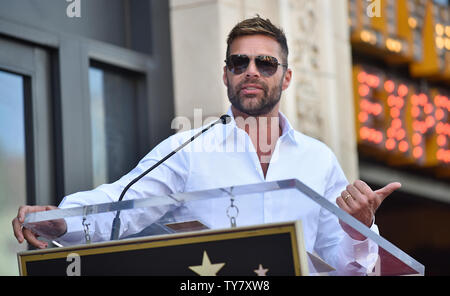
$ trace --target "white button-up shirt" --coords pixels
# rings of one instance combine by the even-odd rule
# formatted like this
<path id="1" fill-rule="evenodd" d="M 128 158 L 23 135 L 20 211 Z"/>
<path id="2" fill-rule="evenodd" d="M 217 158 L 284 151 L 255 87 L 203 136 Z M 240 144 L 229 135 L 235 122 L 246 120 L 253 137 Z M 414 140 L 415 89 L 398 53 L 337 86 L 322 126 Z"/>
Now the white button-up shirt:
<path id="1" fill-rule="evenodd" d="M 248 134 L 237 126 L 230 108 L 228 114 L 233 118 L 228 125 L 217 124 L 137 182 L 127 192 L 123 200 L 142 198 L 179 192 L 185 192 L 288 179 L 298 179 L 334 204 L 336 199 L 345 188 L 348 182 L 333 152 L 323 143 L 294 130 L 285 116 L 280 112 L 280 125 L 283 131 L 277 142 L 265 178 L 255 149 Z M 287 193 L 282 195 L 266 193 L 261 197 L 236 200 L 239 213 L 236 221 L 238 226 L 298 220 L 302 222 L 306 250 L 311 253 L 316 253 L 342 274 L 359 272 L 366 273 L 365 269 L 355 267 L 355 261 L 363 265 L 368 254 L 376 251 L 376 246 L 366 241 L 361 242 L 351 239 L 342 229 L 336 217 L 307 197 Z M 66 196 L 60 204 L 61 208 L 117 201 L 123 189 L 128 183 L 198 132 L 198 129 L 178 133 L 163 141 L 141 160 L 133 170 L 112 184 L 104 184 L 91 191 L 81 192 Z M 230 200 L 218 199 L 193 204 L 189 210 L 204 223 L 211 228 L 223 228 L 230 227 L 230 220 L 226 213 Z M 170 208 L 162 207 L 137 211 L 121 211 L 121 238 L 138 232 L 161 217 Z M 111 223 L 113 216 L 112 212 L 108 219 L 97 219 L 91 227 L 93 241 L 109 240 L 111 232 Z M 68 233 L 60 239 L 66 243 L 71 241 L 71 234 L 82 231 L 80 223 L 68 223 Z M 375 223 L 371 229 L 378 233 Z"/>

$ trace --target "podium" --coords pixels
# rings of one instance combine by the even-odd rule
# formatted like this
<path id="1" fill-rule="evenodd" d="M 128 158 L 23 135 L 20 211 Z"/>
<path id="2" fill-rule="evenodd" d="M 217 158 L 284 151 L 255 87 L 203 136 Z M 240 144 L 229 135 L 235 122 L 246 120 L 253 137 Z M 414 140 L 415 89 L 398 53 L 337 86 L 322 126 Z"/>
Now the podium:
<path id="1" fill-rule="evenodd" d="M 272 276 L 333 275 L 348 274 L 326 257 L 322 258 L 312 248 L 313 242 L 308 241 L 314 231 L 311 222 L 315 213 L 327 218 L 327 223 L 339 225 L 339 219 L 367 238 L 365 243 L 372 247 L 363 260 L 367 266 L 358 261 L 350 262 L 353 270 L 358 270 L 358 275 L 424 275 L 424 266 L 394 245 L 361 223 L 297 179 L 284 180 L 172 194 L 118 202 L 97 204 L 28 214 L 25 219 L 24 226 L 59 246 L 43 250 L 35 250 L 18 253 L 20 275 L 109 275 L 210 276 Z M 117 214 L 120 218 L 118 239 L 112 239 L 111 232 L 114 218 Z"/>

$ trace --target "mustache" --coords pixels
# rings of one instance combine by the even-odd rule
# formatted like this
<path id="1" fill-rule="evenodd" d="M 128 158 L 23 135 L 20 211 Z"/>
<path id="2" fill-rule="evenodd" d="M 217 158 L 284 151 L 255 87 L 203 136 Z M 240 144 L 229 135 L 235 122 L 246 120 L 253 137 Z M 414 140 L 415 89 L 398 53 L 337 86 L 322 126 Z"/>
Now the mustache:
<path id="1" fill-rule="evenodd" d="M 258 85 L 266 92 L 268 92 L 268 88 L 269 89 L 266 83 L 257 79 L 245 79 L 237 84 L 236 89 L 238 91 L 242 89 L 244 84 L 254 84 Z"/>

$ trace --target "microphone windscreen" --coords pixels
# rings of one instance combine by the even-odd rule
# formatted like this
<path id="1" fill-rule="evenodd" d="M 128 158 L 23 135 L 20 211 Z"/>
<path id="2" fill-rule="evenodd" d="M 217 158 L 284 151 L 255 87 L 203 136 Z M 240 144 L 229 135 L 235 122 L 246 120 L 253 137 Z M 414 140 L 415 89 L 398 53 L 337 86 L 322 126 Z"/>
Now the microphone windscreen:
<path id="1" fill-rule="evenodd" d="M 231 122 L 231 117 L 229 115 L 225 114 L 226 115 L 222 115 L 220 118 L 223 124 L 227 124 Z"/>

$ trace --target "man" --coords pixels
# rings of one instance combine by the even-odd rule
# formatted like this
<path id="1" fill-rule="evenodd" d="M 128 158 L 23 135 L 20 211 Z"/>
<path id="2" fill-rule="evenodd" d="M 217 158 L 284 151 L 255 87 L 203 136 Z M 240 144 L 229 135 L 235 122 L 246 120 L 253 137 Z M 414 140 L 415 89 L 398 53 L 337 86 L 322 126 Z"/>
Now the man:
<path id="1" fill-rule="evenodd" d="M 288 49 L 285 34 L 270 22 L 258 16 L 241 22 L 234 27 L 228 36 L 225 66 L 223 70 L 223 81 L 227 89 L 231 107 L 228 113 L 232 118 L 232 123 L 221 126 L 217 125 L 203 135 L 199 145 L 190 145 L 197 147 L 213 147 L 207 151 L 186 148 L 180 151 L 131 187 L 124 199 L 132 199 L 179 192 L 186 192 L 228 186 L 294 178 L 298 179 L 372 229 L 378 231 L 373 221 L 375 212 L 383 200 L 393 191 L 400 187 L 400 183 L 392 183 L 375 192 L 366 184 L 359 180 L 349 185 L 333 153 L 325 145 L 294 130 L 279 109 L 281 94 L 290 85 L 293 71 L 287 67 Z M 344 223 L 340 223 L 333 215 L 306 199 L 284 197 L 273 198 L 270 208 L 264 208 L 264 222 L 273 222 L 302 219 L 307 250 L 318 254 L 336 267 L 341 274 L 357 274 L 366 272 L 361 256 L 370 253 L 373 246 Z M 136 168 L 116 182 L 103 185 L 91 191 L 75 193 L 64 198 L 60 205 L 61 208 L 116 201 L 125 185 L 165 156 L 175 147 L 191 137 L 192 131 L 177 134 L 164 141 L 143 158 Z M 122 222 L 121 237 L 129 236 L 162 217 L 168 208 L 162 207 L 157 209 L 147 210 L 131 215 L 125 211 L 121 213 Z M 46 244 L 38 240 L 30 230 L 20 227 L 26 213 L 51 209 L 55 207 L 22 206 L 13 222 L 14 233 L 19 242 L 26 240 L 36 247 L 45 248 Z M 212 227 L 224 227 L 219 218 L 223 213 L 223 205 L 210 204 L 190 209 L 211 223 Z M 99 219 L 94 226 L 93 241 L 108 239 L 111 231 L 111 219 Z M 74 223 L 62 226 L 60 239 L 70 243 L 72 233 L 81 232 L 81 225 Z M 257 205 L 240 206 L 246 214 L 240 214 L 250 220 L 255 216 Z M 243 149 L 222 149 L 224 145 Z"/>

